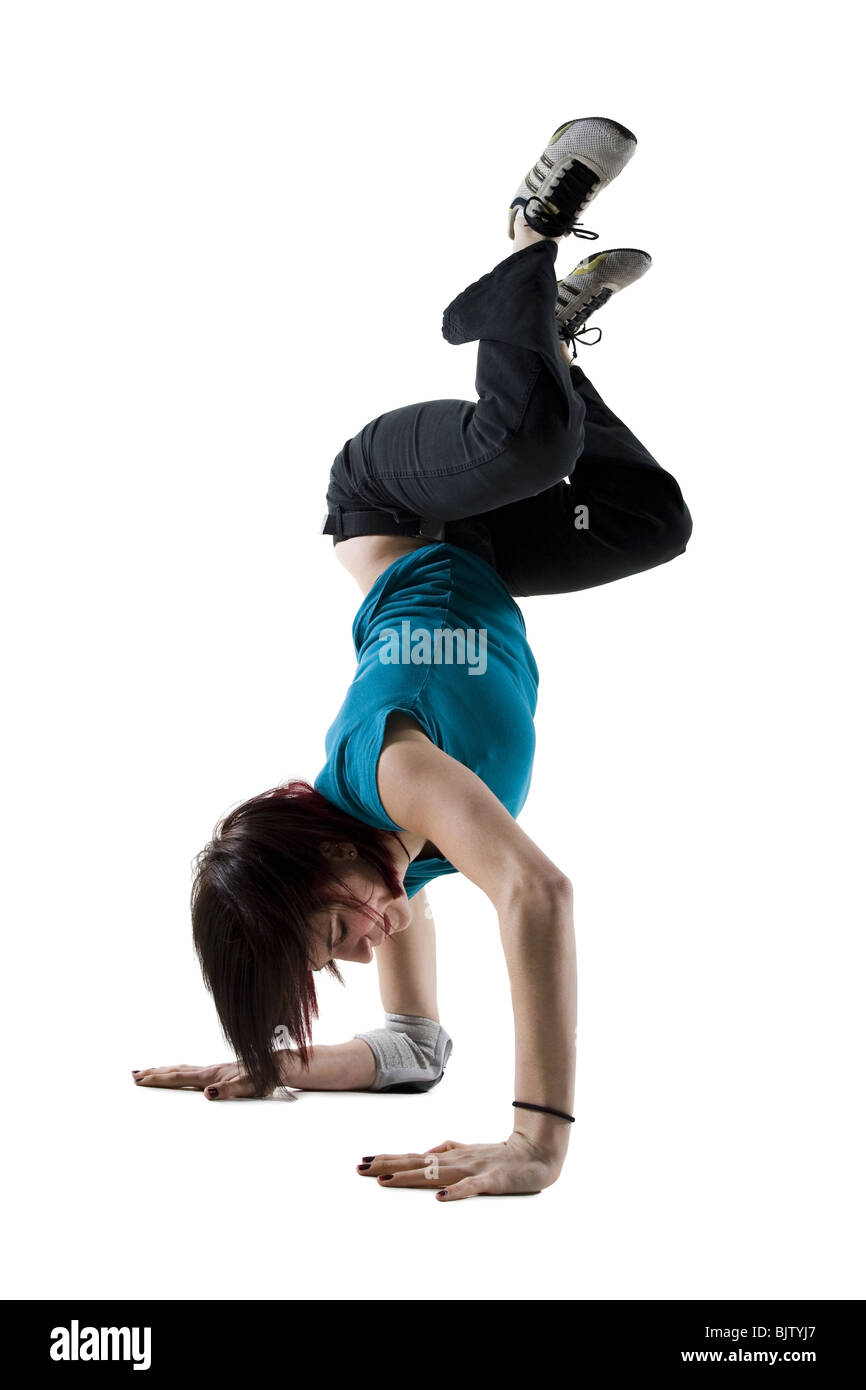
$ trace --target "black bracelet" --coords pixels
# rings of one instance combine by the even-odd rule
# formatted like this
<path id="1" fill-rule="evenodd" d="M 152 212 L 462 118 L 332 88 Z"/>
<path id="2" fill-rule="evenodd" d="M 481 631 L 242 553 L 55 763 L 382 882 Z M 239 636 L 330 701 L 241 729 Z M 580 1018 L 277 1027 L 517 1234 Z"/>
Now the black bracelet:
<path id="1" fill-rule="evenodd" d="M 537 1104 L 519 1101 L 513 1101 L 513 1107 L 522 1108 L 545 1113 L 555 1116 L 573 1123 L 575 1122 L 575 1117 L 555 1109 Z"/>

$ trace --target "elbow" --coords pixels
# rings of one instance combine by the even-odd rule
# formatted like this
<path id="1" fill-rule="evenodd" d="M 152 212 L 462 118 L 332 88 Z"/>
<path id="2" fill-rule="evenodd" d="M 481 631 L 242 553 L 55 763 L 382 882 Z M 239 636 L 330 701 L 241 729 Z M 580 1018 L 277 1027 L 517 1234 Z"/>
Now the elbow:
<path id="1" fill-rule="evenodd" d="M 541 909 L 549 913 L 570 912 L 573 907 L 574 894 L 572 881 L 562 872 L 552 867 L 542 872 L 516 875 L 510 882 L 498 906 L 500 910 L 512 911 L 530 906 L 535 910 Z"/>
<path id="2" fill-rule="evenodd" d="M 547 887 L 552 902 L 558 907 L 570 910 L 573 906 L 574 897 L 573 884 L 567 875 L 560 873 L 551 880 Z"/>

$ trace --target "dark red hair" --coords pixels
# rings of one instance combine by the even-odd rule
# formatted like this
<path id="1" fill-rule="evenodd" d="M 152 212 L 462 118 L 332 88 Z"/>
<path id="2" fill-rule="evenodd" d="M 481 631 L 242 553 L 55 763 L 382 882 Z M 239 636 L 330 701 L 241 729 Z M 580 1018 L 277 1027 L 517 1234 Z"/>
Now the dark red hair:
<path id="1" fill-rule="evenodd" d="M 296 779 L 247 800 L 227 814 L 216 827 L 212 839 L 196 858 L 191 899 L 194 946 L 224 1033 L 259 1095 L 268 1095 L 281 1084 L 275 1030 L 282 1024 L 302 1064 L 308 1065 L 312 1021 L 318 1014 L 315 984 L 310 958 L 312 937 L 308 919 L 314 911 L 345 901 L 377 917 L 367 905 L 348 893 L 339 896 L 332 885 L 340 880 L 320 850 L 321 841 L 352 841 L 364 860 L 395 896 L 405 889 L 385 845 L 395 833 L 366 825 L 339 809 L 304 780 Z M 335 961 L 324 968 L 343 982 Z"/>

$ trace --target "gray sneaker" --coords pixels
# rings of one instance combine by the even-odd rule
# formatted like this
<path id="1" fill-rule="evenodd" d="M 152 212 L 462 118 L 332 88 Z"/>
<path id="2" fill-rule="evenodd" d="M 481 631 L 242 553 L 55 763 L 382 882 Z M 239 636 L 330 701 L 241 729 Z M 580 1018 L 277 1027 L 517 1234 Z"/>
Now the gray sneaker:
<path id="1" fill-rule="evenodd" d="M 595 240 L 596 234 L 581 228 L 575 219 L 606 185 L 618 175 L 635 152 L 637 138 L 622 125 L 610 119 L 595 117 L 566 122 L 555 130 L 539 160 L 527 174 L 512 200 L 509 211 L 508 234 L 514 240 L 514 221 L 517 208 L 522 206 L 528 225 L 543 235 L 554 237 L 571 234 Z"/>
<path id="2" fill-rule="evenodd" d="M 571 342 L 576 357 L 576 339 L 588 342 L 583 337 L 587 321 L 612 295 L 643 276 L 652 264 L 651 255 L 641 250 L 626 248 L 600 252 L 583 260 L 567 277 L 557 282 L 556 321 L 560 339 Z M 594 342 L 600 339 L 602 330 L 595 328 L 598 335 Z"/>

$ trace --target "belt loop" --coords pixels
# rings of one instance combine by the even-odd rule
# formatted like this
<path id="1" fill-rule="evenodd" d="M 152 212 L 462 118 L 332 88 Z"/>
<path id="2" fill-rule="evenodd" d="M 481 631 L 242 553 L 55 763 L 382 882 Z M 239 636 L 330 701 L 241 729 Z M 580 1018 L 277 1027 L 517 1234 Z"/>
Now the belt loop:
<path id="1" fill-rule="evenodd" d="M 337 541 L 344 540 L 344 533 L 342 521 L 342 507 L 337 503 L 335 515 L 335 536 Z"/>
<path id="2" fill-rule="evenodd" d="M 420 517 L 417 534 L 420 537 L 428 539 L 441 541 L 444 537 L 444 523 L 437 518 L 425 517 Z"/>

